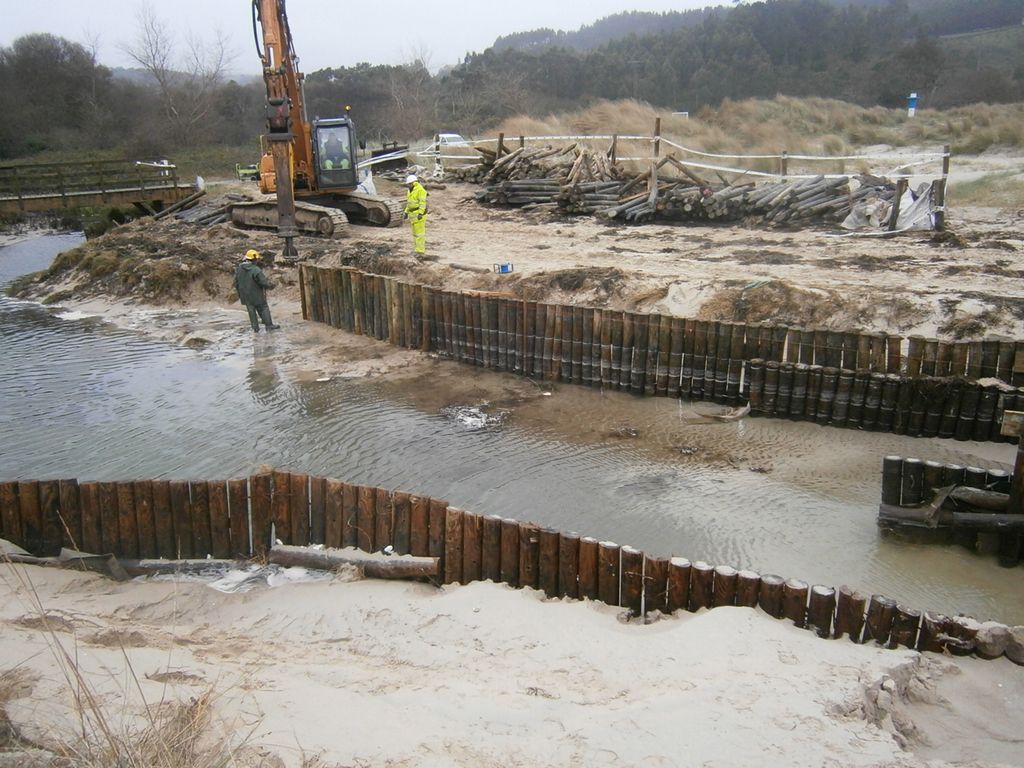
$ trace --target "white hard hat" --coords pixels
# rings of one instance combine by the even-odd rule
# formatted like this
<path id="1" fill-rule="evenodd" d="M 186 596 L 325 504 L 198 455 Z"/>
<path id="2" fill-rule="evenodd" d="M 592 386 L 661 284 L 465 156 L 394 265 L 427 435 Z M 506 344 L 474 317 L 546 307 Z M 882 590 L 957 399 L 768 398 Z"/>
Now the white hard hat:
<path id="1" fill-rule="evenodd" d="M 409 174 L 406 178 L 405 183 L 409 184 L 412 183 L 416 182 L 419 178 L 414 174 Z"/>

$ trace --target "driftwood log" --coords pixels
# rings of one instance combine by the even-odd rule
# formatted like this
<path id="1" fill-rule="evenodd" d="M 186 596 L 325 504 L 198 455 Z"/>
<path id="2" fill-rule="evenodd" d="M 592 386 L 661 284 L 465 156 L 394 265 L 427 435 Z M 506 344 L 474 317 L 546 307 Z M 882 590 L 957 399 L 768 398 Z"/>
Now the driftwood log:
<path id="1" fill-rule="evenodd" d="M 369 553 L 350 548 L 342 549 L 325 548 L 319 549 L 288 545 L 274 545 L 269 552 L 268 559 L 270 563 L 290 567 L 303 567 L 324 570 L 336 570 L 343 566 L 356 566 L 366 578 L 397 579 L 429 578 L 438 576 L 438 559 L 434 557 L 388 556 L 378 553 Z"/>

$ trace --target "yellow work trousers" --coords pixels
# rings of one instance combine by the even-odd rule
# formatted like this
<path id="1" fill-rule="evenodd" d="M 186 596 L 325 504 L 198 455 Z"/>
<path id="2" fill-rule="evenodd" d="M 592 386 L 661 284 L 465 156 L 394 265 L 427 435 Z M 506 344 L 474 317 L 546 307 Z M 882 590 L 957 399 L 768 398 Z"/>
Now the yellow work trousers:
<path id="1" fill-rule="evenodd" d="M 426 215 L 414 215 L 410 216 L 410 221 L 412 232 L 415 252 L 419 254 L 425 253 L 426 247 L 425 233 L 426 221 Z"/>

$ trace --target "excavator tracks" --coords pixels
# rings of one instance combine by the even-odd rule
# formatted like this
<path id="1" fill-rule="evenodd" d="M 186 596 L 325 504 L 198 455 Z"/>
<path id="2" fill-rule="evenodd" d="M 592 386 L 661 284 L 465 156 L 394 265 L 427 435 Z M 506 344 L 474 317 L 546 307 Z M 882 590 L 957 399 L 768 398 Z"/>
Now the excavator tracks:
<path id="1" fill-rule="evenodd" d="M 391 227 L 396 227 L 401 224 L 404 211 L 404 205 L 402 201 L 358 192 L 352 192 L 338 198 L 339 204 L 346 212 L 351 220 L 363 222 L 376 226 Z"/>
<path id="2" fill-rule="evenodd" d="M 349 226 L 348 218 L 342 209 L 297 202 L 295 208 L 296 226 L 300 234 L 321 237 L 342 237 Z M 243 227 L 265 229 L 278 229 L 278 213 L 276 199 L 262 201 L 234 203 L 231 208 L 231 219 L 234 224 Z"/>

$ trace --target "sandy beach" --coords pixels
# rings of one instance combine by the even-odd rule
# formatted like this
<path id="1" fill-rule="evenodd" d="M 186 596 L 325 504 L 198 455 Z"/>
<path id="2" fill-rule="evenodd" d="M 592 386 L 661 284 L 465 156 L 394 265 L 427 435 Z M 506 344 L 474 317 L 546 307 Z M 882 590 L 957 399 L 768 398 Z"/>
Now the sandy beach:
<path id="1" fill-rule="evenodd" d="M 98 575 L 7 564 L 0 567 L 2 705 L 21 756 L 0 765 L 45 765 L 38 749 L 75 736 L 77 689 L 88 688 L 116 731 L 133 734 L 159 704 L 209 698 L 211 716 L 203 740 L 232 744 L 236 766 L 881 766 L 915 767 L 1020 765 L 1019 711 L 1024 700 L 1024 673 L 1010 662 L 946 657 L 824 639 L 751 609 L 728 608 L 664 617 L 650 624 L 626 623 L 617 609 L 591 602 L 548 600 L 541 593 L 484 582 L 438 589 L 426 584 L 354 580 L 344 574 L 313 580 L 301 569 L 264 573 L 249 573 L 248 591 L 222 592 L 198 581 L 142 580 L 115 584 Z M 66 678 L 70 658 L 81 677 Z"/>

